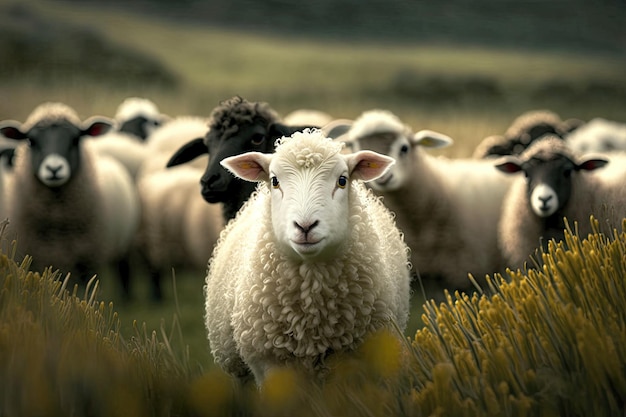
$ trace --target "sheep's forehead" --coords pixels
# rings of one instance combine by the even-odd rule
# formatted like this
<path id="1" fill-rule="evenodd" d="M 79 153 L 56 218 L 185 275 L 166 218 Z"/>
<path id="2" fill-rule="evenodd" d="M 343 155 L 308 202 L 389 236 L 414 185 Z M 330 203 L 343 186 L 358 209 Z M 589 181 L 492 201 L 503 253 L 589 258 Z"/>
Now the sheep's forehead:
<path id="1" fill-rule="evenodd" d="M 24 123 L 22 128 L 25 132 L 36 126 L 48 126 L 56 123 L 60 121 L 66 121 L 76 126 L 81 126 L 81 121 L 76 112 L 68 106 L 61 103 L 45 103 L 35 108 Z"/>
<path id="2" fill-rule="evenodd" d="M 377 133 L 390 132 L 403 133 L 406 129 L 405 125 L 401 122 L 399 118 L 390 112 L 373 110 L 365 113 L 355 121 L 348 133 L 348 137 L 353 140 Z"/>
<path id="3" fill-rule="evenodd" d="M 135 97 L 131 97 L 124 100 L 119 106 L 115 116 L 116 120 L 121 121 L 129 120 L 135 117 L 142 116 L 151 119 L 159 119 L 160 113 L 155 103 L 148 99 Z"/>
<path id="4" fill-rule="evenodd" d="M 290 137 L 284 137 L 277 142 L 276 154 L 274 160 L 275 164 L 281 161 L 285 161 L 291 165 L 296 167 L 308 169 L 321 166 L 327 163 L 331 163 L 337 155 L 339 155 L 344 144 L 325 137 L 321 132 L 305 133 L 299 132 Z"/>
<path id="5" fill-rule="evenodd" d="M 374 151 L 379 153 L 386 154 L 390 154 L 391 150 L 393 144 L 397 142 L 401 136 L 396 132 L 379 132 L 365 136 L 358 139 L 360 149 L 365 149 Z"/>

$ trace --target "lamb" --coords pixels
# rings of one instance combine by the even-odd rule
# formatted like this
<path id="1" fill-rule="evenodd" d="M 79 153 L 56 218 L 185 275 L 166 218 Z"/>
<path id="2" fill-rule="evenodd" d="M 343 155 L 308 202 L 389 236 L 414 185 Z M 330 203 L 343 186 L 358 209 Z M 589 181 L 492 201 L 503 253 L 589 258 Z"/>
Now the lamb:
<path id="1" fill-rule="evenodd" d="M 474 158 L 482 158 L 499 157 L 505 155 L 516 155 L 521 153 L 533 142 L 545 134 L 553 134 L 563 138 L 569 133 L 581 126 L 584 122 L 577 119 L 562 120 L 558 114 L 552 111 L 543 109 L 545 110 L 534 110 L 528 111 L 518 116 L 506 130 L 503 135 L 492 135 L 485 138 L 476 148 L 473 153 Z"/>
<path id="2" fill-rule="evenodd" d="M 420 148 L 435 148 L 449 146 L 453 141 L 448 136 L 429 130 L 422 130 L 415 133 L 391 112 L 383 110 L 369 110 L 355 120 L 349 131 L 338 139 L 348 142 L 354 151 L 368 149 L 394 158 L 397 162 L 386 174 L 368 184 L 383 200 L 385 204 L 396 216 L 396 221 L 411 250 L 411 259 L 414 269 L 428 286 L 427 291 L 438 291 L 427 296 L 437 297 L 442 287 L 452 290 L 468 290 L 473 287 L 468 272 L 479 280 L 503 269 L 502 260 L 497 244 L 497 223 L 503 198 L 512 180 L 496 170 L 490 161 L 475 159 L 452 159 L 432 156 Z"/>
<path id="3" fill-rule="evenodd" d="M 590 152 L 603 152 L 626 151 L 626 124 L 597 117 L 588 122 L 574 131 L 566 135 L 565 139 L 570 147 L 575 150 L 583 153 Z"/>
<path id="4" fill-rule="evenodd" d="M 208 131 L 205 137 L 192 140 L 180 148 L 171 158 L 167 165 L 171 167 L 192 161 L 199 156 L 209 154 L 210 158 L 201 179 L 202 196 L 208 203 L 223 203 L 223 216 L 226 222 L 233 218 L 254 190 L 255 185 L 235 177 L 228 172 L 220 165 L 220 161 L 227 157 L 250 151 L 265 152 L 272 152 L 276 139 L 311 126 L 293 126 L 282 123 L 278 114 L 266 103 L 249 102 L 238 95 L 220 103 L 211 113 Z"/>
<path id="5" fill-rule="evenodd" d="M 128 170 L 133 178 L 137 177 L 138 170 L 147 154 L 145 143 L 149 136 L 169 119 L 164 115 L 160 113 L 156 105 L 151 100 L 135 97 L 131 97 L 124 100 L 118 108 L 115 117 L 117 129 L 110 131 L 94 140 L 94 147 L 99 153 L 111 156 L 121 162 Z"/>
<path id="6" fill-rule="evenodd" d="M 201 197 L 199 181 L 203 173 L 203 169 L 190 163 L 166 169 L 166 164 L 173 152 L 186 142 L 198 137 L 202 138 L 207 130 L 207 122 L 204 118 L 191 116 L 182 116 L 174 119 L 153 134 L 147 146 L 149 156 L 141 167 L 137 184 L 142 204 L 142 220 L 138 242 L 150 270 L 152 299 L 159 301 L 163 298 L 161 286 L 162 276 L 173 268 L 182 268 L 205 271 L 210 254 L 223 226 L 220 204 L 209 204 Z M 206 156 L 197 160 L 204 166 L 208 163 Z"/>
<path id="7" fill-rule="evenodd" d="M 124 294 L 129 295 L 129 273 L 126 255 L 139 221 L 139 203 L 132 180 L 123 166 L 112 158 L 96 154 L 85 137 L 102 135 L 113 125 L 109 119 L 94 117 L 82 122 L 74 110 L 63 103 L 44 103 L 34 109 L 25 122 L 7 121 L 0 123 L 0 132 L 9 139 L 25 141 L 16 148 L 14 171 L 7 191 L 10 196 L 8 211 L 11 229 L 17 234 L 18 247 L 23 253 L 32 255 L 35 271 L 50 266 L 79 276 L 83 281 L 90 278 L 107 262 L 117 262 L 120 267 L 120 278 Z"/>
<path id="8" fill-rule="evenodd" d="M 313 377 L 323 379 L 326 372 L 325 361 L 329 354 L 354 350 L 372 331 L 392 326 L 394 321 L 404 330 L 409 312 L 410 279 L 407 249 L 389 211 L 361 182 L 376 179 L 393 163 L 393 159 L 368 151 L 346 154 L 341 153 L 343 144 L 327 138 L 318 130 L 306 130 L 280 139 L 275 154 L 252 152 L 224 159 L 221 164 L 244 180 L 260 182 L 257 190 L 221 235 L 210 262 L 205 286 L 206 306 L 206 326 L 214 360 L 226 371 L 244 380 L 252 374 L 258 386 L 262 386 L 265 376 L 274 366 L 292 366 Z"/>
<path id="9" fill-rule="evenodd" d="M 590 215 L 594 215 L 604 225 L 620 226 L 624 215 L 626 200 L 624 193 L 624 175 L 622 170 L 622 178 L 611 181 L 599 174 L 605 169 L 595 171 L 610 162 L 607 158 L 589 155 L 583 157 L 567 146 L 565 142 L 555 136 L 548 136 L 536 142 L 523 153 L 518 156 L 504 157 L 495 164 L 497 168 L 507 174 L 515 174 L 516 179 L 506 197 L 499 226 L 499 244 L 509 267 L 514 268 L 523 268 L 538 248 L 546 249 L 548 241 L 553 239 L 559 241 L 563 239 L 565 226 L 564 216 L 570 224 L 577 222 L 581 238 L 591 233 Z M 525 175 L 519 175 L 522 171 Z"/>

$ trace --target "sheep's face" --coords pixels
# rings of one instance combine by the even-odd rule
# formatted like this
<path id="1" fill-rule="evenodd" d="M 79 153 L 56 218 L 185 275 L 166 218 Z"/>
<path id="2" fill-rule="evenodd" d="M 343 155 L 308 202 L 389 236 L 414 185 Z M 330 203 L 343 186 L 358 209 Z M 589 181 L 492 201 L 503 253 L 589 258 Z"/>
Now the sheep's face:
<path id="1" fill-rule="evenodd" d="M 587 159 L 579 163 L 573 161 L 570 157 L 556 153 L 535 157 L 531 157 L 524 161 L 519 161 L 511 159 L 495 166 L 501 171 L 507 173 L 524 172 L 526 179 L 528 204 L 535 215 L 541 218 L 547 218 L 557 213 L 566 206 L 572 193 L 574 175 L 579 175 L 578 171 L 590 171 L 604 166 L 608 161 L 604 159 Z"/>
<path id="2" fill-rule="evenodd" d="M 387 168 L 394 163 L 392 159 L 373 152 L 365 151 L 348 154 L 341 154 L 337 143 L 333 143 L 333 152 L 319 148 L 319 142 L 311 147 L 299 147 L 291 155 L 289 148 L 295 148 L 295 140 L 307 140 L 307 133 L 294 135 L 294 141 L 290 142 L 283 151 L 277 155 L 254 153 L 249 153 L 224 160 L 223 165 L 242 178 L 253 181 L 266 181 L 271 193 L 271 214 L 272 226 L 278 249 L 294 258 L 309 260 L 322 260 L 336 257 L 349 232 L 350 188 L 354 179 L 371 180 L 383 175 Z"/>
<path id="3" fill-rule="evenodd" d="M 19 126 L 7 125 L 0 127 L 0 132 L 7 137 L 17 140 L 26 140 L 30 149 L 31 165 L 35 176 L 43 185 L 53 188 L 66 184 L 80 167 L 81 160 L 80 155 L 80 140 L 86 136 L 96 136 L 105 133 L 111 128 L 111 124 L 103 120 L 99 120 L 87 125 L 87 129 L 82 129 L 65 120 L 58 120 L 53 122 L 36 124 L 27 131 L 23 133 Z"/>
<path id="4" fill-rule="evenodd" d="M 352 146 L 352 150 L 370 150 L 393 158 L 396 162 L 384 175 L 367 184 L 377 192 L 389 192 L 397 190 L 405 186 L 411 179 L 413 169 L 411 165 L 415 163 L 412 153 L 417 151 L 416 147 L 421 146 L 434 148 L 447 146 L 452 143 L 452 139 L 442 134 L 427 130 L 423 130 L 412 136 L 409 131 L 397 132 L 380 132 L 365 136 L 353 141 Z"/>

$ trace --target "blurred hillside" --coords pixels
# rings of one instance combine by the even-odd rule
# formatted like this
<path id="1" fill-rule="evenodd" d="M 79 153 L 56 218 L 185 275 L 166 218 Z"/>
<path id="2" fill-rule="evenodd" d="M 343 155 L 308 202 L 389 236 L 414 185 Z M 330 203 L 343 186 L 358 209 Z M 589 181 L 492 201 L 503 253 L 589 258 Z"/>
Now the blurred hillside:
<path id="1" fill-rule="evenodd" d="M 80 3 L 100 4 L 104 7 L 123 8 L 213 25 L 296 36 L 350 40 L 370 40 L 415 43 L 428 42 L 540 49 L 559 49 L 626 54 L 626 1 L 622 0 L 349 0 L 320 0 L 310 1 L 288 0 L 145 0 L 116 1 L 97 0 L 74 0 Z"/>

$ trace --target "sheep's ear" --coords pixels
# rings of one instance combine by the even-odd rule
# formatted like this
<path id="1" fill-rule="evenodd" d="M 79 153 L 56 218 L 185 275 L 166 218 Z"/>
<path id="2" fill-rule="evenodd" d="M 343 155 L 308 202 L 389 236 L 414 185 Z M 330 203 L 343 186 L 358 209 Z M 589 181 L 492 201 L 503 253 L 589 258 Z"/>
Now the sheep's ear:
<path id="1" fill-rule="evenodd" d="M 96 137 L 105 134 L 114 128 L 115 124 L 112 120 L 105 118 L 96 116 L 88 119 L 83 123 L 84 128 L 83 128 L 82 132 L 84 136 L 89 136 Z"/>
<path id="2" fill-rule="evenodd" d="M 453 139 L 446 135 L 430 130 L 421 130 L 415 133 L 411 139 L 413 146 L 417 145 L 426 147 L 431 148 L 441 148 L 449 146 L 453 144 Z"/>
<path id="3" fill-rule="evenodd" d="M 591 171 L 603 167 L 609 163 L 609 160 L 602 158 L 590 158 L 584 160 L 576 165 L 576 170 L 580 170 Z"/>
<path id="4" fill-rule="evenodd" d="M 168 168 L 182 164 L 190 161 L 200 156 L 208 153 L 208 149 L 205 144 L 203 138 L 197 138 L 188 142 L 178 149 L 171 157 L 167 163 L 166 167 Z"/>
<path id="5" fill-rule="evenodd" d="M 380 177 L 387 171 L 389 167 L 395 163 L 395 159 L 372 151 L 361 151 L 346 155 L 345 156 L 351 177 L 354 179 L 360 179 L 367 182 Z"/>
<path id="6" fill-rule="evenodd" d="M 521 165 L 517 160 L 511 159 L 506 159 L 501 162 L 495 164 L 495 169 L 496 168 L 502 172 L 507 174 L 511 174 L 516 173 L 522 170 L 522 166 Z"/>
<path id="7" fill-rule="evenodd" d="M 222 166 L 230 171 L 236 176 L 242 179 L 253 182 L 269 181 L 269 166 L 272 155 L 258 152 L 249 152 L 242 154 L 225 158 L 220 163 Z"/>
<path id="8" fill-rule="evenodd" d="M 0 134 L 9 139 L 16 140 L 23 140 L 27 138 L 27 135 L 21 131 L 19 122 L 11 121 L 6 121 L 0 125 Z"/>

